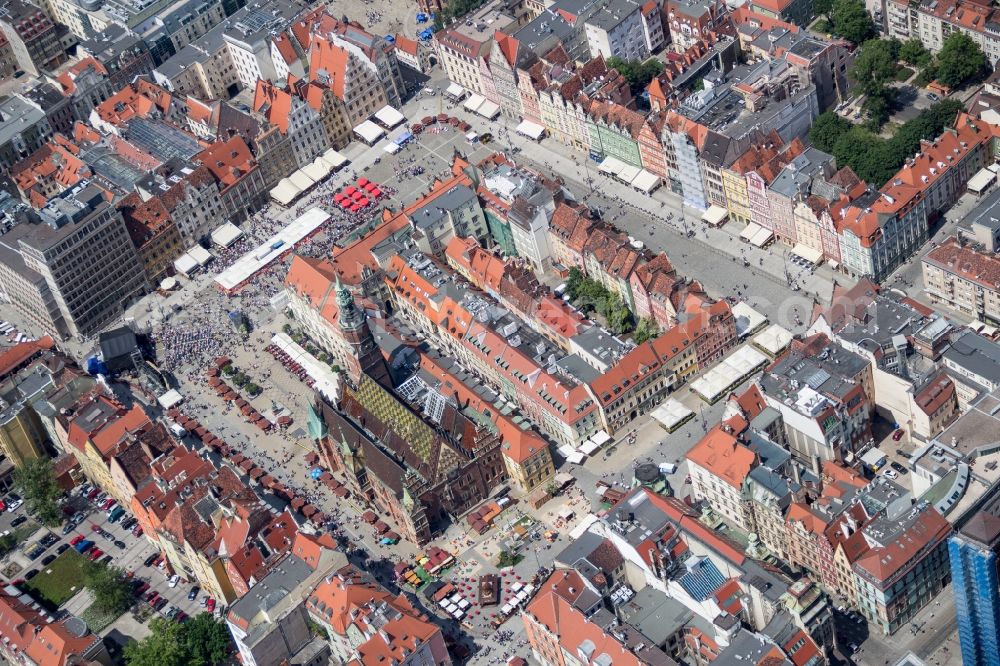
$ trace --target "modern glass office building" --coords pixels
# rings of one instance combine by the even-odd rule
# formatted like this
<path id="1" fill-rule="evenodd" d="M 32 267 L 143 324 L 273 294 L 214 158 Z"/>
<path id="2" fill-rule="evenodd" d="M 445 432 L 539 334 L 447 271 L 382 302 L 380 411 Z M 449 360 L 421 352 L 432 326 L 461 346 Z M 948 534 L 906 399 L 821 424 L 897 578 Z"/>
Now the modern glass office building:
<path id="1" fill-rule="evenodd" d="M 960 519 L 956 531 L 949 539 L 949 553 L 963 666 L 1000 666 L 1000 584 L 998 580 L 998 551 L 1000 547 L 1000 506 L 1000 494 L 995 486 L 985 494 L 983 499 Z"/>

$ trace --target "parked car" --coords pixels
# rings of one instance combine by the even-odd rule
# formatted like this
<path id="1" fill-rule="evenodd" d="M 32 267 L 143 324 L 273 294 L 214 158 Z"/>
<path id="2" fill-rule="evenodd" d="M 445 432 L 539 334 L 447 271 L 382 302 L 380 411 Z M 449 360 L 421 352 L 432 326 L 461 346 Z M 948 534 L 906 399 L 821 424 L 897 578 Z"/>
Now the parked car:
<path id="1" fill-rule="evenodd" d="M 115 523 L 119 521 L 125 514 L 125 510 L 119 506 L 116 506 L 109 514 L 108 519 L 109 523 Z"/>
<path id="2" fill-rule="evenodd" d="M 900 474 L 904 475 L 908 473 L 908 470 L 902 465 L 898 462 L 894 461 L 889 465 Z"/>
<path id="3" fill-rule="evenodd" d="M 178 574 L 175 574 L 168 579 L 168 587 L 174 588 L 179 584 L 180 578 Z"/>
<path id="4" fill-rule="evenodd" d="M 46 566 L 56 559 L 57 555 L 55 554 L 49 554 L 41 560 L 41 565 Z"/>
<path id="5" fill-rule="evenodd" d="M 25 574 L 24 579 L 26 580 L 30 580 L 34 578 L 39 572 L 40 571 L 36 569 L 32 569 Z"/>
<path id="6" fill-rule="evenodd" d="M 27 522 L 28 518 L 25 516 L 18 516 L 12 520 L 11 525 L 13 527 L 17 527 Z"/>
<path id="7" fill-rule="evenodd" d="M 892 440 L 895 441 L 900 441 L 906 432 L 902 429 L 897 429 L 892 435 Z"/>
<path id="8" fill-rule="evenodd" d="M 160 597 L 153 605 L 153 608 L 158 611 L 162 609 L 169 602 L 164 598 Z"/>
<path id="9" fill-rule="evenodd" d="M 94 542 L 86 539 L 83 539 L 74 545 L 74 548 L 77 552 L 82 554 L 86 552 L 94 546 Z"/>
<path id="10" fill-rule="evenodd" d="M 105 564 L 109 564 L 113 561 L 113 556 L 111 555 L 106 555 L 102 558 L 101 562 Z"/>
<path id="11" fill-rule="evenodd" d="M 28 552 L 28 556 L 31 561 L 35 560 L 42 556 L 46 549 L 44 546 L 39 545 Z"/>
<path id="12" fill-rule="evenodd" d="M 128 517 L 122 521 L 121 526 L 125 530 L 131 530 L 133 526 L 137 523 L 137 519 L 133 517 Z"/>
<path id="13" fill-rule="evenodd" d="M 144 599 L 148 602 L 153 602 L 158 595 L 156 590 L 148 590 L 148 592 L 144 593 Z"/>
<path id="14" fill-rule="evenodd" d="M 144 581 L 141 581 L 139 586 L 135 590 L 136 596 L 141 596 L 145 594 L 150 587 L 150 584 Z"/>
<path id="15" fill-rule="evenodd" d="M 90 551 L 88 556 L 91 561 L 95 561 L 105 553 L 99 548 L 95 547 Z"/>
<path id="16" fill-rule="evenodd" d="M 178 611 L 178 612 L 174 618 L 178 623 L 184 623 L 188 619 L 188 615 L 182 611 Z"/>
<path id="17" fill-rule="evenodd" d="M 180 611 L 176 607 L 170 606 L 163 614 L 168 618 L 172 618 Z"/>
<path id="18" fill-rule="evenodd" d="M 883 471 L 883 475 L 890 479 L 894 479 L 898 478 L 898 474 L 891 468 L 887 468 Z"/>
<path id="19" fill-rule="evenodd" d="M 67 550 L 71 547 L 69 543 L 62 543 L 56 550 L 56 554 L 61 554 Z"/>
<path id="20" fill-rule="evenodd" d="M 7 507 L 5 502 L 1 500 L 0 501 L 0 512 L 5 511 Z"/>
<path id="21" fill-rule="evenodd" d="M 95 487 L 88 492 L 86 496 L 88 500 L 94 500 L 98 497 L 101 492 L 100 489 Z"/>
<path id="22" fill-rule="evenodd" d="M 75 546 L 86 538 L 82 534 L 78 534 L 71 539 L 70 544 L 71 546 Z"/>
<path id="23" fill-rule="evenodd" d="M 68 533 L 72 532 L 76 527 L 71 520 L 65 524 L 62 529 L 62 533 L 64 536 L 70 534 Z"/>
<path id="24" fill-rule="evenodd" d="M 113 540 L 113 545 L 119 549 L 122 550 L 126 547 L 126 545 L 123 541 L 119 540 Z"/>
<path id="25" fill-rule="evenodd" d="M 197 598 L 198 594 L 200 591 L 200 586 L 195 586 L 191 588 L 188 594 L 188 600 L 192 601 Z"/>
<path id="26" fill-rule="evenodd" d="M 137 525 L 131 532 L 134 537 L 138 537 L 142 536 L 144 532 L 142 528 L 142 527 Z"/>
<path id="27" fill-rule="evenodd" d="M 117 504 L 116 500 L 112 498 L 108 498 L 101 504 L 102 510 L 109 512 L 113 510 L 113 509 Z"/>
<path id="28" fill-rule="evenodd" d="M 6 507 L 7 512 L 12 513 L 22 506 L 23 500 L 12 493 L 8 498 L 7 509 Z"/>
<path id="29" fill-rule="evenodd" d="M 212 613 L 215 609 L 216 605 L 216 601 L 212 598 L 208 598 L 205 607 L 207 612 Z"/>
<path id="30" fill-rule="evenodd" d="M 155 553 L 149 556 L 144 560 L 143 564 L 148 567 L 152 565 L 159 558 L 159 554 Z"/>
<path id="31" fill-rule="evenodd" d="M 59 541 L 59 537 L 51 533 L 47 533 L 40 541 L 41 544 L 47 547 L 50 546 Z"/>

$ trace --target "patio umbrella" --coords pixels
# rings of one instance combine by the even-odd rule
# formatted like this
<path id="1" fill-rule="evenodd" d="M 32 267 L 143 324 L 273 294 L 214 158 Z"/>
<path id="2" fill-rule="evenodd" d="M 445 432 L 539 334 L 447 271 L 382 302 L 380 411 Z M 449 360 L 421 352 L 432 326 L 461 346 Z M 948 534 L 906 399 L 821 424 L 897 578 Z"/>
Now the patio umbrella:
<path id="1" fill-rule="evenodd" d="M 382 197 L 383 193 L 379 188 L 375 188 L 375 189 L 371 191 L 371 195 L 377 198 Z"/>
<path id="2" fill-rule="evenodd" d="M 316 512 L 309 518 L 312 523 L 317 526 L 321 526 L 326 522 L 327 518 L 326 514 L 322 512 Z"/>
<path id="3" fill-rule="evenodd" d="M 347 196 L 351 196 L 356 192 L 356 188 L 353 186 L 348 186 L 344 189 L 343 193 Z"/>
<path id="4" fill-rule="evenodd" d="M 356 201 L 357 201 L 363 198 L 364 198 L 364 193 L 360 190 L 355 190 L 355 192 L 350 196 Z"/>
<path id="5" fill-rule="evenodd" d="M 291 501 L 291 508 L 296 511 L 299 511 L 306 504 L 305 500 L 301 498 L 296 496 Z"/>
<path id="6" fill-rule="evenodd" d="M 363 208 L 368 206 L 369 204 L 370 206 L 370 200 L 367 198 L 362 198 L 356 203 Z"/>
<path id="7" fill-rule="evenodd" d="M 333 197 L 335 201 L 339 203 L 341 201 L 345 198 L 345 195 L 341 192 L 337 192 Z"/>
<path id="8" fill-rule="evenodd" d="M 349 197 L 343 197 L 339 202 L 340 207 L 346 209 L 351 206 L 351 201 Z"/>
<path id="9" fill-rule="evenodd" d="M 209 386 L 215 387 L 219 386 L 222 382 L 218 377 L 209 377 L 208 382 Z"/>
<path id="10" fill-rule="evenodd" d="M 428 125 L 432 124 L 436 122 L 435 118 L 431 116 L 426 116 L 420 121 L 424 125 Z"/>
<path id="11" fill-rule="evenodd" d="M 378 519 L 376 514 L 373 511 L 369 510 L 363 513 L 362 518 L 363 522 L 368 523 L 366 524 L 371 524 L 375 523 Z"/>
<path id="12" fill-rule="evenodd" d="M 362 177 L 358 179 L 357 184 L 360 187 L 365 187 L 369 185 L 370 181 L 366 178 Z"/>
<path id="13" fill-rule="evenodd" d="M 350 206 L 351 213 L 352 212 L 357 212 L 361 210 L 361 206 L 356 203 Z"/>
<path id="14" fill-rule="evenodd" d="M 212 377 L 217 376 L 219 375 L 220 371 L 217 367 L 209 367 L 206 371 L 207 375 Z"/>
<path id="15" fill-rule="evenodd" d="M 318 509 L 312 504 L 307 504 L 301 507 L 301 511 L 302 515 L 308 518 L 318 512 Z"/>
<path id="16" fill-rule="evenodd" d="M 438 113 L 436 120 L 440 123 L 447 123 L 449 118 L 447 114 L 441 113 L 439 115 Z"/>
<path id="17" fill-rule="evenodd" d="M 366 190 L 370 192 L 376 189 L 377 189 L 377 184 L 373 182 L 369 182 L 364 186 Z"/>

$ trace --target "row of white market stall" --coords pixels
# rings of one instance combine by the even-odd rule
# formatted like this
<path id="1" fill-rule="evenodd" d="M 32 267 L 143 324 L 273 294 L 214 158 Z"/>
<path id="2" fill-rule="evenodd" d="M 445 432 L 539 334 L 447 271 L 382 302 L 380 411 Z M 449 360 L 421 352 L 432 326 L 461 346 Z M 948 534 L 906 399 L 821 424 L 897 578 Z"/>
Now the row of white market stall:
<path id="1" fill-rule="evenodd" d="M 579 448 L 575 448 L 567 444 L 560 446 L 558 451 L 567 461 L 573 464 L 582 464 L 586 457 L 592 455 L 612 439 L 606 431 L 600 430 L 582 443 Z"/>
<path id="2" fill-rule="evenodd" d="M 348 159 L 336 150 L 330 148 L 311 163 L 301 168 L 279 182 L 270 192 L 271 198 L 282 206 L 287 206 L 304 193 L 326 178 L 329 174 L 337 171 L 348 163 Z"/>
<path id="3" fill-rule="evenodd" d="M 339 392 L 340 382 L 337 374 L 332 371 L 329 366 L 321 362 L 294 341 L 285 333 L 279 332 L 272 337 L 271 343 L 275 345 L 282 351 L 287 354 L 289 358 L 300 366 L 313 381 L 312 388 L 320 393 L 329 400 L 339 400 Z"/>
<path id="4" fill-rule="evenodd" d="M 500 610 L 505 617 L 510 615 L 530 601 L 535 591 L 535 586 L 531 584 L 523 584 L 518 581 L 513 583 L 511 589 L 514 593 L 513 598 L 502 606 Z"/>
<path id="5" fill-rule="evenodd" d="M 598 168 L 599 172 L 612 177 L 644 194 L 649 194 L 658 188 L 661 184 L 660 178 L 647 170 L 628 164 L 618 158 L 607 156 L 600 164 Z"/>
<path id="6" fill-rule="evenodd" d="M 691 383 L 691 389 L 708 403 L 713 404 L 749 377 L 755 372 L 769 363 L 768 357 L 749 344 L 745 344 L 737 349 L 731 354 Z"/>
<path id="7" fill-rule="evenodd" d="M 475 113 L 487 119 L 492 120 L 498 117 L 500 113 L 500 108 L 498 104 L 488 100 L 482 95 L 474 93 L 463 103 L 463 108 L 470 113 Z"/>
<path id="8" fill-rule="evenodd" d="M 206 249 L 200 245 L 195 245 L 181 255 L 173 262 L 175 270 L 184 276 L 188 277 L 214 259 L 214 255 Z M 224 249 L 229 247 L 245 234 L 238 226 L 227 221 L 211 232 L 211 239 L 214 246 Z"/>

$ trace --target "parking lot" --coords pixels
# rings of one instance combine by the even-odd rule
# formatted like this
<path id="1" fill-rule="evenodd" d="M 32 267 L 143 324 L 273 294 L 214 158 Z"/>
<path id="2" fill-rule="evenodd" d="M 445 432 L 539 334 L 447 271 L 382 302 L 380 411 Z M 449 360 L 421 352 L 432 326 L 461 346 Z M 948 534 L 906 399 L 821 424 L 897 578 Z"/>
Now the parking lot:
<path id="1" fill-rule="evenodd" d="M 65 504 L 68 518 L 71 512 L 82 519 L 73 529 L 45 528 L 26 515 L 24 506 L 13 512 L 5 511 L 0 518 L 0 531 L 35 526 L 34 531 L 5 558 L 4 573 L 8 581 L 24 581 L 32 587 L 45 587 L 43 577 L 60 574 L 47 566 L 76 544 L 84 540 L 94 543 L 83 556 L 120 568 L 132 577 L 149 585 L 140 596 L 145 597 L 154 592 L 165 601 L 158 603 L 161 615 L 174 608 L 190 616 L 202 612 L 205 595 L 200 593 L 192 600 L 188 599 L 192 584 L 179 581 L 175 587 L 169 587 L 166 569 L 144 564 L 148 558 L 159 555 L 158 549 L 144 536 L 135 536 L 130 528 L 123 527 L 130 516 L 126 511 L 116 522 L 111 522 L 107 511 L 101 508 L 102 504 L 75 493 Z M 129 612 L 101 633 L 115 632 L 115 636 L 140 640 L 147 628 L 130 615 L 137 613 L 142 617 L 149 612 L 146 601 L 142 600 Z M 79 580 L 79 586 L 59 608 L 79 616 L 92 602 Z M 220 604 L 214 609 L 220 617 L 224 607 Z M 16 527 L 12 524 L 23 518 L 25 522 Z"/>

